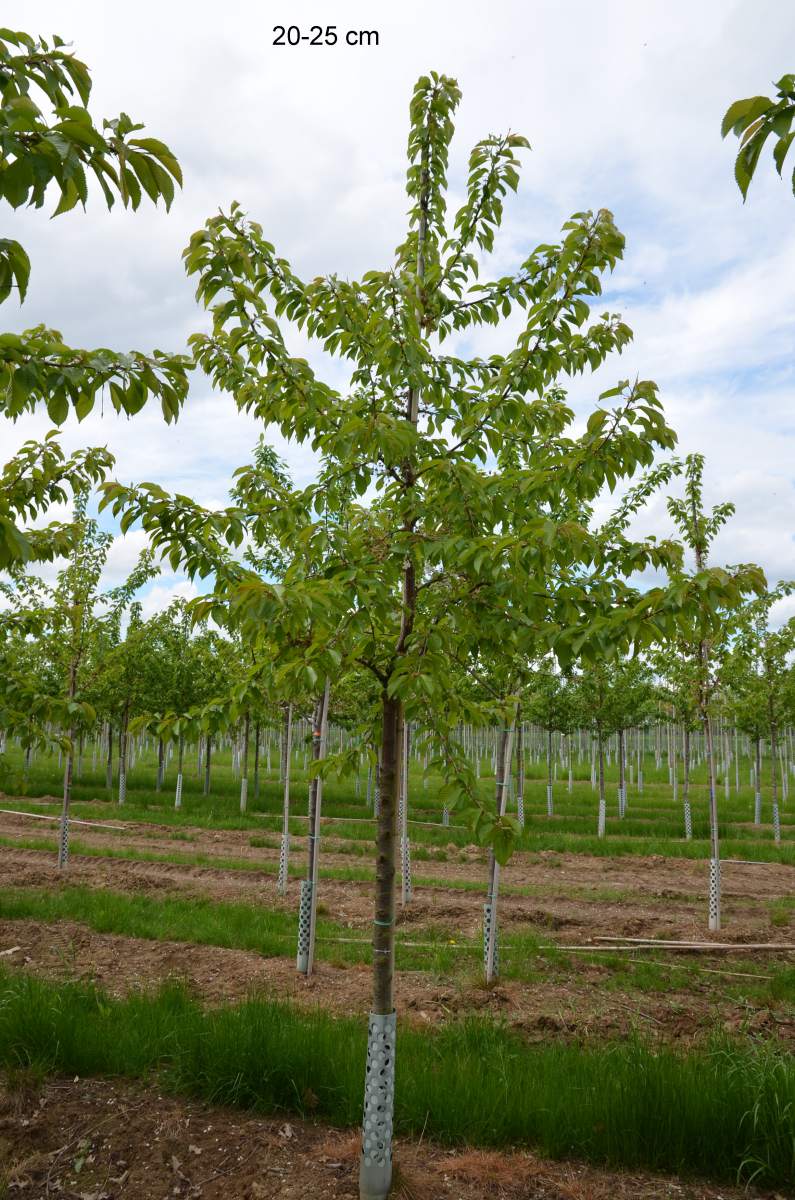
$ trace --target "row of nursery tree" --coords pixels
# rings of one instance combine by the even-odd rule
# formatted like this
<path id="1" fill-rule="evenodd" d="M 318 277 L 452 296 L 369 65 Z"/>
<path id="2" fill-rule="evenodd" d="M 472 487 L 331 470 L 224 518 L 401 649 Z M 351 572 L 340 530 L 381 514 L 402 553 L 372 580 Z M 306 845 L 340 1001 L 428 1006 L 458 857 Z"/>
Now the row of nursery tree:
<path id="1" fill-rule="evenodd" d="M 777 596 L 754 565 L 719 567 L 709 562 L 710 547 L 732 507 L 704 510 L 699 456 L 655 463 L 676 441 L 651 380 L 624 380 L 601 394 L 581 427 L 563 391 L 570 377 L 596 370 L 632 339 L 626 322 L 599 302 L 603 279 L 623 255 L 624 239 L 607 209 L 574 213 L 556 238 L 524 254 L 513 273 L 489 279 L 483 269 L 528 144 L 519 134 L 490 135 L 474 146 L 459 208 L 448 212 L 448 155 L 460 93 L 455 80 L 432 72 L 418 81 L 411 101 L 407 177 L 408 226 L 390 264 L 351 281 L 335 275 L 302 280 L 236 202 L 209 219 L 185 248 L 185 266 L 210 317 L 184 354 L 76 350 L 45 326 L 0 337 L 0 411 L 10 417 L 45 407 L 54 424 L 86 415 L 101 398 L 131 417 L 155 397 L 168 423 L 181 412 L 191 372 L 201 373 L 270 431 L 313 449 L 320 467 L 309 486 L 295 486 L 265 441 L 238 471 L 228 505 L 211 511 L 152 482 L 130 487 L 110 479 L 113 461 L 102 447 L 65 453 L 56 433 L 24 447 L 0 474 L 0 570 L 5 568 L 0 713 L 5 736 L 60 742 L 65 759 L 63 835 L 79 740 L 102 722 L 110 747 L 119 734 L 119 798 L 123 800 L 126 755 L 138 721 L 181 748 L 203 734 L 207 765 L 213 736 L 230 721 L 257 744 L 256 725 L 285 713 L 285 761 L 289 765 L 293 715 L 311 710 L 310 856 L 302 894 L 302 951 L 311 961 L 323 779 L 370 748 L 379 765 L 372 987 L 359 1191 L 364 1200 L 383 1200 L 390 1187 L 395 1048 L 394 937 L 397 855 L 406 853 L 406 757 L 412 736 L 443 781 L 438 800 L 490 848 L 484 951 L 488 974 L 495 968 L 500 870 L 516 841 L 519 823 L 506 806 L 516 736 L 532 705 L 564 710 L 574 686 L 590 691 L 589 721 L 599 743 L 622 725 L 617 713 L 651 673 L 679 730 L 700 730 L 709 779 L 711 924 L 718 928 L 720 870 L 716 781 L 715 713 L 731 706 L 734 723 L 770 740 L 773 765 L 788 717 L 790 629 L 772 631 L 768 615 Z M 100 124 L 90 115 L 90 72 L 63 44 L 3 29 L 0 33 L 0 200 L 39 208 L 54 194 L 56 215 L 88 204 L 90 179 L 108 204 L 170 203 L 182 176 L 173 152 L 125 114 Z M 151 548 L 124 587 L 99 592 L 108 538 L 89 514 L 88 493 L 95 487 L 124 532 L 137 522 Z M 144 623 L 134 598 L 160 556 L 204 584 L 201 600 Z M 684 471 L 684 497 L 668 503 L 678 536 L 662 540 L 637 534 L 647 499 Z M 498 726 L 494 793 L 484 795 L 462 729 Z M 31 265 L 20 242 L 0 240 L 0 300 L 25 296 Z M 288 347 L 296 327 L 348 369 L 344 387 L 328 383 Z M 752 137 L 740 159 L 746 188 L 760 155 L 755 124 L 772 116 L 749 100 L 728 126 Z M 478 326 L 501 326 L 504 350 L 485 357 L 463 354 Z M 330 705 L 352 734 L 341 751 L 328 743 Z M 52 588 L 36 581 L 35 563 L 66 560 Z M 598 500 L 621 484 L 624 497 L 607 520 L 597 520 Z M 45 523 L 49 506 L 74 497 L 75 520 Z"/>
<path id="2" fill-rule="evenodd" d="M 217 743 L 233 746 L 235 771 L 241 778 L 241 809 L 246 807 L 250 761 L 255 799 L 259 798 L 261 751 L 283 767 L 288 708 L 293 751 L 306 762 L 313 704 L 311 692 L 285 696 L 274 680 L 275 661 L 263 643 L 247 647 L 241 637 L 192 624 L 189 606 L 178 600 L 145 622 L 135 592 L 158 571 L 147 551 L 123 585 L 102 591 L 98 584 L 112 541 L 86 513 L 85 496 L 81 496 L 72 521 L 73 552 L 52 586 L 16 568 L 0 584 L 6 603 L 0 659 L 6 704 L 0 729 L 0 753 L 10 737 L 23 749 L 26 770 L 37 748 L 59 744 L 59 758 L 74 744 L 74 765 L 79 779 L 86 743 L 90 743 L 93 768 L 100 752 L 105 762 L 106 786 L 123 804 L 136 741 L 153 739 L 157 747 L 156 791 L 163 787 L 169 762 L 176 768 L 175 806 L 181 806 L 185 747 L 195 752 L 205 794 L 212 794 L 212 750 Z M 613 754 L 619 769 L 619 791 L 636 768 L 641 790 L 645 755 L 653 751 L 658 768 L 663 750 L 674 790 L 681 776 L 686 829 L 691 766 L 704 758 L 695 675 L 682 651 L 667 649 L 601 663 L 585 672 L 561 672 L 551 660 L 527 664 L 514 693 L 518 701 L 513 752 L 517 814 L 522 825 L 524 758 L 546 759 L 549 815 L 558 763 L 571 778 L 574 762 L 590 761 L 591 784 L 604 796 L 604 761 Z M 768 610 L 784 588 L 743 605 L 726 620 L 722 640 L 711 645 L 716 681 L 708 706 L 717 744 L 717 773 L 729 793 L 731 764 L 739 790 L 741 756 L 751 757 L 750 781 L 756 784 L 756 822 L 765 774 L 772 793 L 786 792 L 788 772 L 794 767 L 795 669 L 791 661 L 795 621 L 771 631 Z M 375 723 L 378 692 L 361 666 L 331 687 L 329 720 L 338 732 L 337 768 L 359 774 L 366 763 L 369 801 L 380 778 L 378 747 L 370 735 Z M 456 734 L 479 777 L 484 759 L 494 773 L 498 747 L 494 731 L 485 726 Z M 456 688 L 484 705 L 499 686 L 484 664 L 463 662 Z M 431 757 L 414 749 L 425 766 Z"/>

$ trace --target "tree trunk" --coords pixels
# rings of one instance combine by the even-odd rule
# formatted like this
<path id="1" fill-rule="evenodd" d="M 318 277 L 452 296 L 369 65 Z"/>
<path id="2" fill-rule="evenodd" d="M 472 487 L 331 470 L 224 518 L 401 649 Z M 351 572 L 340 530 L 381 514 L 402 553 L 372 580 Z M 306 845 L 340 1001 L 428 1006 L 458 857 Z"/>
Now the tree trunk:
<path id="1" fill-rule="evenodd" d="M 547 729 L 547 783 L 546 787 L 547 813 L 547 817 L 552 817 L 554 812 L 553 803 L 553 788 L 552 745 L 552 729 Z"/>
<path id="2" fill-rule="evenodd" d="M 770 725 L 771 747 L 771 777 L 772 811 L 773 830 L 775 844 L 780 844 L 781 839 L 780 818 L 778 796 L 778 750 L 777 727 L 775 720 L 771 720 Z"/>
<path id="3" fill-rule="evenodd" d="M 399 702 L 390 698 L 384 693 L 382 697 L 382 717 L 383 721 L 379 777 L 380 807 L 376 836 L 376 879 L 373 942 L 373 1012 L 379 1015 L 387 1015 L 393 1013 L 394 937 L 397 819 L 399 797 L 399 762 L 401 713 Z"/>
<path id="4" fill-rule="evenodd" d="M 292 703 L 286 705 L 284 712 L 284 721 L 281 762 L 281 775 L 284 789 L 283 798 L 283 817 L 277 890 L 279 894 L 285 895 L 287 888 L 289 865 L 289 852 L 290 776 L 292 744 Z"/>
<path id="5" fill-rule="evenodd" d="M 241 814 L 245 813 L 247 809 L 248 783 L 248 769 L 250 726 L 250 714 L 247 710 L 245 717 L 242 754 L 241 775 L 240 804 L 240 810 Z"/>
<path id="6" fill-rule="evenodd" d="M 762 776 L 761 765 L 761 737 L 758 733 L 755 739 L 755 766 L 754 773 L 755 795 L 754 822 L 757 826 L 761 824 L 761 780 Z"/>
<path id="7" fill-rule="evenodd" d="M 517 796 L 517 816 L 520 828 L 524 828 L 525 824 L 524 801 L 525 770 L 524 761 L 524 743 L 521 710 L 517 710 L 516 745 Z"/>
<path id="8" fill-rule="evenodd" d="M 709 716 L 705 713 L 703 718 L 709 790 L 710 846 L 709 930 L 718 931 L 721 926 L 720 899 L 720 856 L 714 751 L 712 728 Z"/>
<path id="9" fill-rule="evenodd" d="M 205 737 L 204 783 L 203 792 L 204 796 L 209 796 L 211 784 L 211 769 L 212 747 L 212 735 L 208 732 Z"/>
<path id="10" fill-rule="evenodd" d="M 322 777 L 318 774 L 311 780 L 309 797 L 308 852 L 307 877 L 302 883 L 299 910 L 299 941 L 297 959 L 298 972 L 308 975 L 312 973 L 313 963 L 316 916 L 322 794 Z M 325 757 L 328 726 L 328 712 L 330 681 L 327 677 L 323 694 L 316 704 L 313 725 L 313 761 L 318 762 Z"/>
<path id="11" fill-rule="evenodd" d="M 497 910 L 499 883 L 499 863 L 492 848 L 489 852 L 489 874 L 487 899 L 484 909 L 484 965 L 486 982 L 490 983 L 498 973 L 498 925 Z M 514 709 L 512 726 L 502 728 L 497 758 L 495 789 L 495 804 L 497 812 L 500 817 L 504 816 L 506 810 L 511 767 L 514 730 L 518 705 Z"/>
<path id="12" fill-rule="evenodd" d="M 690 799 L 690 729 L 686 724 L 683 731 L 683 779 L 682 784 L 683 810 L 686 840 L 692 840 L 692 815 Z"/>
<path id="13" fill-rule="evenodd" d="M 119 750 L 119 771 L 118 804 L 122 805 L 126 802 L 127 784 L 128 726 L 129 705 L 125 704 L 121 720 Z"/>
<path id="14" fill-rule="evenodd" d="M 107 732 L 107 749 L 106 772 L 106 788 L 112 795 L 113 781 L 113 756 L 114 732 L 112 722 L 109 721 Z"/>
<path id="15" fill-rule="evenodd" d="M 162 736 L 158 737 L 158 761 L 156 783 L 156 791 L 160 792 L 163 784 L 165 767 L 164 744 Z"/>
<path id="16" fill-rule="evenodd" d="M 72 779 L 74 756 L 74 740 L 75 732 L 73 724 L 69 730 L 69 748 L 67 753 L 64 774 L 63 797 L 57 864 L 59 869 L 64 869 L 68 863 L 69 843 L 69 814 L 71 798 Z M 77 662 L 73 660 L 70 666 L 69 687 L 69 700 L 73 701 L 76 693 L 77 685 Z"/>
<path id="17" fill-rule="evenodd" d="M 625 753 L 625 731 L 621 728 L 618 732 L 619 798 L 619 817 L 624 818 L 626 809 L 626 776 Z"/>
<path id="18" fill-rule="evenodd" d="M 399 732 L 399 810 L 401 869 L 401 902 L 404 906 L 412 899 L 412 889 L 410 843 L 408 829 L 408 794 L 409 748 L 410 733 L 408 725 L 402 717 Z"/>
<path id="19" fill-rule="evenodd" d="M 602 839 L 605 835 L 606 819 L 605 763 L 604 748 L 604 744 L 601 729 L 598 733 L 597 755 L 598 761 L 598 779 L 599 797 L 598 820 L 598 837 Z"/>
<path id="20" fill-rule="evenodd" d="M 258 720 L 255 725 L 254 742 L 253 786 L 253 790 L 255 802 L 259 800 L 260 788 L 259 769 L 260 755 L 261 723 Z"/>
<path id="21" fill-rule="evenodd" d="M 183 780 L 184 735 L 180 733 L 178 743 L 178 768 L 176 789 L 175 796 L 175 809 L 180 809 L 182 802 Z"/>

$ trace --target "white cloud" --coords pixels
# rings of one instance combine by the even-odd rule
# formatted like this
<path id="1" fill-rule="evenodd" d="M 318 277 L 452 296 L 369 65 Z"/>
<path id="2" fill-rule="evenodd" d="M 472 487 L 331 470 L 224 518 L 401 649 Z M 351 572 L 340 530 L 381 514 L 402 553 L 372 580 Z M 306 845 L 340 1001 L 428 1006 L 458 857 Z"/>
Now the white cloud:
<path id="1" fill-rule="evenodd" d="M 142 614 L 145 620 L 165 609 L 176 599 L 188 601 L 195 598 L 199 593 L 197 587 L 190 581 L 173 576 L 168 579 L 160 580 L 149 586 L 142 598 Z"/>
<path id="2" fill-rule="evenodd" d="M 470 144 L 488 132 L 512 127 L 531 139 L 519 197 L 509 202 L 494 259 L 497 271 L 510 270 L 537 242 L 552 240 L 572 210 L 608 206 L 628 236 L 627 254 L 609 285 L 604 306 L 619 307 L 636 332 L 633 346 L 592 379 L 573 381 L 570 396 L 582 415 L 602 388 L 633 374 L 656 378 L 682 450 L 707 453 L 707 502 L 733 498 L 738 512 L 714 548 L 723 561 L 759 560 L 772 579 L 795 574 L 792 533 L 795 252 L 793 195 L 765 160 L 744 207 L 731 177 L 734 145 L 720 143 L 719 120 L 731 99 L 765 90 L 790 65 L 785 54 L 795 35 L 795 9 L 776 0 L 562 3 L 551 0 L 503 0 L 491 14 L 473 0 L 408 1 L 388 8 L 350 0 L 324 21 L 381 32 L 379 48 L 273 47 L 272 27 L 282 19 L 306 27 L 318 19 L 317 7 L 304 0 L 285 6 L 241 0 L 171 5 L 142 0 L 131 13 L 95 0 L 65 7 L 54 0 L 26 0 L 10 23 L 71 38 L 95 77 L 93 110 L 108 116 L 124 108 L 172 145 L 184 165 L 185 187 L 171 210 L 104 213 L 97 196 L 88 217 L 77 212 L 50 222 L 43 212 L 16 213 L 5 223 L 30 251 L 34 271 L 29 298 L 21 313 L 5 304 L 2 320 L 15 328 L 46 320 L 76 344 L 181 349 L 189 332 L 203 324 L 179 258 L 189 236 L 218 207 L 237 197 L 303 276 L 332 270 L 350 276 L 387 261 L 405 226 L 404 157 L 408 96 L 418 74 L 433 67 L 456 75 L 464 90 L 450 170 L 452 194 L 461 199 Z M 119 479 L 151 479 L 211 506 L 224 503 L 234 467 L 247 460 L 260 429 L 198 379 L 180 422 L 167 428 L 154 407 L 129 421 L 98 412 L 64 430 L 67 445 L 107 444 L 116 456 Z M 44 415 L 0 427 L 0 458 L 49 426 Z M 301 482 L 315 469 L 310 451 L 270 438 Z M 114 548 L 108 578 L 125 573 L 142 541 L 136 534 Z M 469 339 L 466 351 L 485 353 L 510 345 L 506 330 Z M 669 529 L 663 504 L 651 508 L 643 526 L 661 535 Z M 320 365 L 324 356 L 293 334 L 291 345 Z"/>

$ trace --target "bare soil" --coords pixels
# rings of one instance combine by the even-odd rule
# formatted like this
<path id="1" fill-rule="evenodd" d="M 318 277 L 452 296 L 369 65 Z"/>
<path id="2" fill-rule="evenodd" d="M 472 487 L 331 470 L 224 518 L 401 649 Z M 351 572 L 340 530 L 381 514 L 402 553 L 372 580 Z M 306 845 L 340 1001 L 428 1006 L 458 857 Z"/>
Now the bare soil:
<path id="1" fill-rule="evenodd" d="M 613 935 L 709 940 L 706 930 L 707 861 L 638 856 L 602 857 L 541 851 L 516 853 L 502 872 L 501 927 L 518 926 L 546 932 L 559 944 L 583 944 L 598 936 Z M 275 849 L 251 847 L 249 832 L 183 828 L 179 839 L 168 826 L 130 824 L 124 833 L 74 825 L 73 837 L 86 845 L 149 854 L 194 855 L 246 861 L 249 871 L 185 864 L 90 858 L 72 854 L 68 874 L 71 881 L 132 891 L 168 891 L 294 908 L 298 884 L 293 878 L 287 901 L 277 896 L 274 869 L 279 855 Z M 456 889 L 455 883 L 486 880 L 485 856 L 479 848 L 448 847 L 456 862 L 419 861 L 414 866 L 415 879 L 428 880 L 433 886 L 415 883 L 413 902 L 399 913 L 399 924 L 418 931 L 429 925 L 449 927 L 451 936 L 475 936 L 481 925 L 483 893 Z M 770 904 L 795 892 L 795 867 L 773 863 L 748 865 L 728 863 L 723 866 L 723 929 L 715 941 L 789 941 L 786 930 L 771 924 Z M 372 883 L 321 879 L 322 901 L 329 916 L 362 931 L 372 920 Z M 4 848 L 0 852 L 10 883 L 24 882 L 14 874 L 22 870 L 26 882 L 52 883 L 51 864 L 42 853 Z M 0 813 L 0 835 L 51 841 L 56 825 Z M 367 858 L 330 852 L 321 858 L 322 867 L 337 868 L 367 866 Z M 306 839 L 292 838 L 292 863 L 304 863 Z M 324 846 L 332 850 L 340 841 L 324 836 Z M 271 872 L 256 870 L 257 863 L 270 864 Z M 512 889 L 523 889 L 530 894 L 516 895 Z"/>
<path id="2" fill-rule="evenodd" d="M 737 999 L 735 971 L 763 977 L 777 961 L 793 961 L 792 956 L 738 954 L 697 960 L 710 972 L 659 993 L 621 985 L 613 968 L 579 960 L 555 964 L 536 955 L 537 981 L 504 980 L 491 990 L 483 987 L 474 963 L 445 979 L 428 972 L 399 971 L 398 1006 L 403 1016 L 422 1025 L 477 1011 L 498 1014 L 534 1040 L 562 1037 L 622 1037 L 634 1027 L 670 1040 L 695 1039 L 716 1028 L 795 1040 L 792 1010 L 764 999 Z M 529 930 L 562 947 L 612 935 L 731 941 L 793 942 L 791 931 L 771 924 L 770 902 L 792 891 L 795 869 L 780 864 L 759 866 L 728 865 L 725 870 L 724 928 L 718 936 L 705 932 L 706 863 L 657 857 L 598 858 L 572 854 L 526 853 L 515 856 L 502 876 L 508 887 L 529 887 L 533 895 L 503 894 L 500 904 L 502 929 Z M 292 945 L 285 939 L 284 957 L 266 959 L 257 954 L 189 943 L 144 940 L 97 933 L 75 923 L 0 922 L 0 948 L 20 947 L 2 961 L 59 979 L 88 978 L 118 994 L 173 978 L 185 980 L 206 1003 L 232 1002 L 255 991 L 340 1013 L 365 1012 L 369 1004 L 370 972 L 366 966 L 322 961 L 309 981 L 295 972 Z M 278 897 L 272 872 L 72 855 L 67 872 L 58 872 L 52 852 L 2 848 L 2 885 L 54 888 L 72 883 L 130 893 L 240 901 L 295 911 L 298 883 L 292 879 L 287 898 Z M 452 939 L 480 935 L 483 895 L 444 886 L 462 875 L 472 881 L 481 873 L 480 852 L 472 847 L 470 864 L 421 863 L 418 872 L 434 877 L 435 887 L 417 885 L 412 902 L 398 914 L 398 938 L 421 942 L 423 930 L 446 931 Z M 80 840 L 140 851 L 189 852 L 273 862 L 275 852 L 250 846 L 248 832 L 184 829 L 194 841 L 175 840 L 167 826 L 130 824 L 126 833 L 75 827 Z M 372 883 L 321 880 L 322 911 L 348 929 L 351 937 L 367 939 L 372 918 Z M 1 833 L 31 836 L 30 820 L 2 815 Z M 325 862 L 340 866 L 345 856 L 328 854 Z M 53 835 L 49 827 L 41 832 L 42 843 Z"/>
<path id="3" fill-rule="evenodd" d="M 357 1196 L 358 1135 L 298 1120 L 263 1119 L 181 1100 L 119 1080 L 52 1079 L 42 1085 L 20 1074 L 7 1080 L 0 1093 L 0 1186 L 3 1195 L 39 1200 L 58 1196 L 62 1200 L 241 1200 L 352 1200 Z M 729 1186 L 601 1170 L 577 1164 L 543 1161 L 527 1153 L 460 1151 L 398 1139 L 395 1150 L 396 1174 L 405 1181 L 395 1200 L 533 1200 L 737 1200 L 763 1194 Z"/>
<path id="4" fill-rule="evenodd" d="M 528 1041 L 545 1042 L 553 1039 L 618 1038 L 638 1028 L 650 1037 L 680 1042 L 698 1041 L 717 1028 L 758 1037 L 776 1037 L 795 1046 L 795 1014 L 787 1007 L 727 995 L 718 983 L 689 980 L 685 988 L 659 993 L 605 986 L 608 968 L 576 961 L 572 966 L 554 967 L 532 982 L 505 980 L 487 988 L 477 972 L 441 979 L 428 972 L 398 971 L 396 987 L 398 1013 L 417 1026 L 429 1026 L 476 1013 L 498 1017 L 522 1032 Z M 52 923 L 18 920 L 0 922 L 0 948 L 13 951 L 3 956 L 3 965 L 34 972 L 52 980 L 94 982 L 116 996 L 154 988 L 167 980 L 179 980 L 206 1003 L 236 1002 L 254 994 L 290 1001 L 308 1009 L 322 1008 L 340 1015 L 368 1012 L 372 976 L 368 965 L 318 962 L 310 978 L 298 974 L 290 957 L 264 958 L 256 953 L 190 943 L 141 939 L 97 932 L 71 920 Z"/>
<path id="5" fill-rule="evenodd" d="M 0 1091 L 0 1195 L 71 1200 L 163 1200 L 167 1197 L 254 1200 L 357 1197 L 358 1135 L 289 1119 L 267 1120 L 189 1103 L 124 1081 L 63 1079 L 39 1084 L 21 1074 Z M 440 979 L 431 972 L 398 972 L 397 990 L 400 1017 L 422 1027 L 475 1011 L 500 1016 L 530 1040 L 624 1036 L 634 1027 L 667 1040 L 694 1041 L 717 1027 L 795 1043 L 795 1013 L 782 1006 L 739 999 L 725 990 L 733 976 L 692 977 L 683 988 L 658 993 L 617 986 L 614 969 L 573 958 L 559 963 L 538 957 L 538 981 L 505 981 L 486 989 L 474 971 Z M 366 1013 L 370 1002 L 370 967 L 322 961 L 308 981 L 296 973 L 289 943 L 279 958 L 197 944 L 137 939 L 95 932 L 80 923 L 0 920 L 0 963 L 55 979 L 94 980 L 116 996 L 180 978 L 207 1004 L 232 1002 L 255 992 L 343 1014 Z M 708 939 L 706 932 L 706 863 L 664 858 L 603 858 L 542 852 L 517 854 L 502 875 L 501 927 L 537 931 L 563 947 L 610 934 Z M 292 879 L 287 899 L 277 897 L 273 872 L 277 851 L 250 845 L 251 832 L 181 828 L 129 823 L 124 832 L 76 825 L 72 835 L 83 844 L 159 854 L 204 854 L 210 858 L 246 860 L 249 870 L 72 855 L 67 872 L 59 873 L 45 844 L 52 841 L 56 823 L 0 814 L 0 835 L 41 839 L 42 850 L 0 849 L 0 886 L 54 888 L 74 884 L 132 893 L 244 902 L 295 911 L 299 884 Z M 732 1200 L 760 1192 L 541 1161 L 530 1154 L 457 1151 L 401 1140 L 395 1156 L 407 1182 L 403 1200 Z M 417 861 L 414 876 L 432 880 L 434 886 L 416 885 L 413 901 L 399 915 L 399 939 L 420 940 L 424 929 L 447 930 L 450 937 L 477 936 L 481 926 L 483 893 L 455 890 L 456 882 L 486 879 L 482 850 L 449 846 L 450 862 Z M 723 941 L 792 941 L 794 936 L 771 922 L 770 902 L 793 893 L 795 868 L 780 866 L 725 866 Z M 321 898 L 325 913 L 359 937 L 368 937 L 372 915 L 372 884 L 322 879 Z M 765 974 L 775 957 L 740 955 L 700 960 L 711 969 Z M 363 866 L 366 857 L 330 852 L 322 861 L 328 867 Z M 293 838 L 294 862 L 303 861 L 306 840 Z M 330 825 L 326 848 L 343 847 Z"/>

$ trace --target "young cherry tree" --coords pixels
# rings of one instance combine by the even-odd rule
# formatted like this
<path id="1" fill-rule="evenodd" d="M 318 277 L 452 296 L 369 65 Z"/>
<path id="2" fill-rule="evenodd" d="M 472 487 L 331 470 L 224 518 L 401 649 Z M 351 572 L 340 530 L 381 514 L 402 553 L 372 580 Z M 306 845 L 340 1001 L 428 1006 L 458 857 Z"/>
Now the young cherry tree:
<path id="1" fill-rule="evenodd" d="M 146 551 L 128 578 L 122 585 L 104 592 L 100 590 L 100 579 L 113 538 L 100 530 L 96 521 L 87 515 L 88 490 L 76 494 L 72 521 L 67 528 L 70 546 L 66 565 L 59 571 L 54 585 L 16 570 L 7 584 L 0 581 L 0 591 L 18 614 L 36 620 L 38 650 L 45 667 L 49 688 L 54 696 L 62 699 L 68 717 L 63 727 L 65 760 L 63 798 L 58 857 L 59 868 L 67 867 L 69 848 L 69 819 L 77 734 L 94 721 L 95 711 L 91 694 L 104 648 L 112 631 L 118 628 L 125 610 L 138 588 L 156 572 Z"/>
<path id="2" fill-rule="evenodd" d="M 795 646 L 795 617 L 784 623 L 778 628 L 770 629 L 770 613 L 775 603 L 795 591 L 793 583 L 781 584 L 743 606 L 733 620 L 733 651 L 726 664 L 723 677 L 728 686 L 731 706 L 739 727 L 752 737 L 755 747 L 755 825 L 761 822 L 761 743 L 763 738 L 769 739 L 771 754 L 770 772 L 773 834 L 777 845 L 781 839 L 779 800 L 779 734 L 791 713 L 791 661 Z"/>
<path id="3" fill-rule="evenodd" d="M 543 729 L 546 734 L 547 783 L 546 788 L 547 816 L 553 817 L 553 734 L 557 732 L 569 736 L 575 727 L 578 716 L 575 693 L 570 680 L 555 671 L 553 664 L 548 662 L 541 665 L 536 671 L 530 685 L 530 697 L 523 702 L 522 709 L 528 720 Z"/>
<path id="4" fill-rule="evenodd" d="M 575 690 L 579 721 L 591 728 L 596 747 L 598 790 L 598 810 L 597 833 L 600 838 L 605 837 L 606 827 L 605 757 L 605 742 L 614 734 L 619 734 L 619 766 L 618 815 L 621 819 L 625 814 L 625 776 L 623 768 L 623 735 L 627 728 L 644 721 L 649 714 L 651 691 L 649 670 L 642 660 L 630 659 L 625 661 L 615 658 L 597 663 L 584 669 L 575 686 Z"/>
<path id="5" fill-rule="evenodd" d="M 721 891 L 720 858 L 715 759 L 711 704 L 717 685 L 718 670 L 712 642 L 705 629 L 705 621 L 715 617 L 719 598 L 703 594 L 694 621 L 685 613 L 680 621 L 680 640 L 684 640 L 687 656 L 692 661 L 695 690 L 695 704 L 704 736 L 708 783 L 710 839 L 709 896 L 709 929 L 716 932 L 721 926 Z M 684 498 L 668 498 L 668 509 L 686 545 L 693 554 L 697 576 L 705 570 L 710 548 L 718 532 L 734 513 L 734 505 L 729 502 L 718 504 L 707 513 L 703 500 L 703 481 L 704 459 L 701 454 L 689 454 L 686 460 Z M 740 573 L 747 581 L 747 590 L 760 593 L 765 587 L 764 577 L 758 568 L 744 568 Z M 688 577 L 682 571 L 678 577 L 682 587 L 687 587 Z"/>
<path id="6" fill-rule="evenodd" d="M 555 386 L 559 378 L 599 367 L 610 352 L 626 346 L 631 330 L 614 314 L 591 318 L 590 303 L 624 250 L 610 212 L 577 213 L 564 225 L 562 239 L 530 252 L 513 275 L 480 283 L 476 251 L 491 252 L 506 193 L 518 184 L 518 152 L 528 144 L 516 134 L 487 137 L 472 152 L 465 202 L 447 222 L 446 171 L 459 90 L 454 80 L 434 73 L 419 80 L 411 102 L 407 184 L 409 227 L 391 265 L 353 282 L 334 276 L 303 282 L 237 205 L 208 221 L 186 250 L 187 270 L 198 277 L 198 297 L 212 309 L 212 331 L 192 338 L 197 360 L 218 387 L 285 437 L 310 444 L 323 460 L 316 482 L 259 499 L 256 511 L 209 512 L 153 486 L 107 486 L 105 502 L 151 530 L 155 544 L 195 574 L 207 574 L 202 540 L 276 537 L 283 547 L 300 547 L 277 584 L 242 564 L 216 574 L 213 595 L 197 607 L 249 632 L 265 626 L 278 648 L 281 683 L 320 691 L 325 680 L 365 666 L 380 691 L 380 808 L 377 827 L 372 1006 L 369 1022 L 360 1185 L 362 1200 L 383 1200 L 390 1188 L 395 1051 L 394 956 L 396 845 L 401 731 L 405 720 L 430 730 L 447 775 L 445 798 L 469 819 L 478 837 L 504 862 L 515 838 L 516 823 L 480 797 L 455 727 L 472 716 L 455 689 L 457 653 L 484 645 L 527 657 L 553 649 L 564 667 L 577 655 L 597 657 L 619 637 L 647 644 L 672 629 L 677 610 L 690 593 L 658 589 L 618 597 L 614 577 L 604 578 L 604 543 L 567 512 L 652 460 L 656 447 L 673 444 L 653 383 L 622 384 L 604 395 L 617 405 L 595 409 L 582 436 L 572 434 L 573 415 Z M 514 347 L 486 359 L 445 353 L 444 340 L 495 323 L 515 309 L 523 319 Z M 320 380 L 308 362 L 289 352 L 286 326 L 292 323 L 350 365 L 350 384 L 343 391 Z M 665 548 L 625 540 L 617 557 L 626 572 L 668 561 Z M 711 595 L 734 586 L 705 572 L 696 585 Z M 512 462 L 492 470 L 493 457 L 509 439 L 517 451 Z M 370 502 L 344 502 L 351 491 Z"/>
<path id="7" fill-rule="evenodd" d="M 678 765 L 681 752 L 682 768 L 682 795 L 684 834 L 686 840 L 691 840 L 693 835 L 692 812 L 690 794 L 691 734 L 699 728 L 698 691 L 699 664 L 692 659 L 685 642 L 661 647 L 651 658 L 659 680 L 660 697 L 671 723 L 672 772 L 671 777 L 674 803 L 678 800 L 679 780 Z M 681 751 L 679 744 L 681 730 Z"/>

